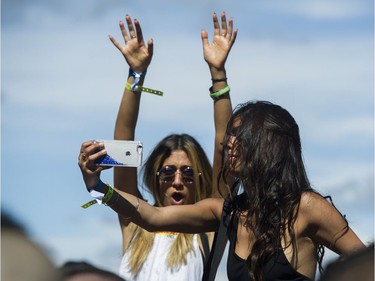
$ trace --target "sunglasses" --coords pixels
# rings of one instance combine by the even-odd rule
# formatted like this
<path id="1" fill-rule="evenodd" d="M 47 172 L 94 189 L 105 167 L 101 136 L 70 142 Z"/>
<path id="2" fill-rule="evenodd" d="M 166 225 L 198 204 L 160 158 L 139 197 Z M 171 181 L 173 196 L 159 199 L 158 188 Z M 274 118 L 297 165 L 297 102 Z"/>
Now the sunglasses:
<path id="1" fill-rule="evenodd" d="M 180 174 L 184 183 L 190 183 L 190 184 L 194 182 L 194 171 L 192 167 L 188 166 L 182 166 L 178 170 L 176 166 L 172 165 L 169 165 L 162 167 L 158 173 L 157 171 L 157 175 L 162 182 L 165 183 L 170 183 L 174 181 L 177 172 L 178 173 Z"/>

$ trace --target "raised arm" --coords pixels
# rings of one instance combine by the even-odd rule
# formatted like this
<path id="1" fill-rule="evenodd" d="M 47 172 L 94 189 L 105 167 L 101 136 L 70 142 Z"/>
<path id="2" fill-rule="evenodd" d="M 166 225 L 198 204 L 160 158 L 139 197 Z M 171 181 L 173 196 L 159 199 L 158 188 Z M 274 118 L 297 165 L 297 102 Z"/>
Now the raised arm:
<path id="1" fill-rule="evenodd" d="M 116 47 L 123 55 L 128 65 L 130 70 L 141 75 L 138 85 L 141 86 L 144 80 L 146 71 L 151 61 L 153 54 L 153 40 L 149 39 L 146 46 L 144 41 L 141 27 L 138 20 L 134 18 L 134 25 L 129 15 L 125 16 L 128 32 L 123 22 L 120 20 L 120 28 L 124 41 L 125 45 L 122 45 L 111 36 L 108 37 Z M 115 125 L 114 139 L 119 140 L 134 140 L 135 134 L 135 130 L 137 122 L 141 97 L 141 93 L 133 91 L 129 86 L 134 84 L 135 78 L 130 71 L 127 77 L 127 85 L 124 90 Z M 141 197 L 138 187 L 137 180 L 137 168 L 114 168 L 114 183 L 118 188 L 136 196 Z"/>
<path id="2" fill-rule="evenodd" d="M 213 97 L 214 109 L 215 136 L 213 168 L 213 189 L 212 197 L 218 197 L 225 196 L 229 193 L 222 180 L 221 179 L 219 186 L 217 180 L 220 168 L 223 151 L 223 146 L 222 141 L 225 134 L 227 124 L 232 113 L 232 106 L 230 98 L 225 66 L 229 53 L 236 39 L 238 30 L 233 30 L 233 20 L 231 17 L 227 23 L 225 12 L 221 13 L 221 28 L 216 13 L 213 14 L 214 32 L 213 39 L 211 45 L 208 41 L 208 33 L 204 30 L 201 31 L 204 58 L 209 67 L 212 83 L 212 88 L 210 88 Z"/>
<path id="3" fill-rule="evenodd" d="M 161 208 L 153 206 L 135 196 L 117 189 L 113 189 L 108 185 L 101 182 L 100 177 L 101 172 L 104 168 L 96 166 L 95 160 L 106 154 L 103 144 L 87 141 L 82 144 L 80 153 L 78 159 L 78 163 L 87 189 L 93 197 L 97 199 L 117 212 L 119 216 L 125 220 L 136 224 L 149 231 L 172 231 L 188 233 L 196 233 L 217 231 L 220 221 L 223 203 L 223 199 L 217 198 L 211 198 L 202 200 L 195 204 L 191 204 L 176 206 L 161 207 Z"/>

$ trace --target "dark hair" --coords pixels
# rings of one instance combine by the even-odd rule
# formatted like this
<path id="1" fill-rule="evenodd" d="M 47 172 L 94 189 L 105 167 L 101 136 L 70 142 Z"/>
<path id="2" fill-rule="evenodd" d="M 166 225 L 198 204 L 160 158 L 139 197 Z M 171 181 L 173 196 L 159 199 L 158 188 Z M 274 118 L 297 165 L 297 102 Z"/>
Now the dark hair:
<path id="1" fill-rule="evenodd" d="M 290 234 L 290 243 L 284 247 L 292 245 L 294 261 L 296 257 L 296 238 L 293 228 L 302 193 L 306 191 L 312 191 L 303 163 L 300 138 L 298 125 L 290 113 L 280 106 L 264 101 L 242 103 L 236 107 L 228 124 L 224 143 L 227 144 L 231 136 L 235 136 L 235 141 L 232 148 L 239 157 L 237 165 L 239 167 L 238 176 L 242 183 L 247 197 L 246 210 L 247 214 L 246 227 L 255 234 L 255 242 L 247 261 L 251 277 L 255 280 L 262 280 L 262 266 L 273 253 L 282 247 L 280 238 Z M 221 173 L 224 179 L 230 172 L 229 162 L 226 148 L 223 159 L 223 168 Z"/>
<path id="2" fill-rule="evenodd" d="M 185 152 L 191 162 L 193 170 L 199 172 L 195 174 L 195 183 L 196 195 L 195 202 L 199 201 L 210 196 L 212 189 L 212 167 L 201 145 L 191 136 L 187 134 L 171 134 L 160 141 L 153 150 L 149 156 L 143 167 L 143 181 L 146 187 L 154 196 L 156 205 L 162 206 L 162 199 L 159 191 L 160 189 L 157 177 L 157 173 L 161 168 L 164 162 L 171 154 L 174 150 L 181 150 Z M 201 176 L 197 174 L 201 172 Z"/>
<path id="3" fill-rule="evenodd" d="M 116 274 L 106 270 L 97 267 L 87 262 L 83 261 L 69 261 L 65 263 L 59 268 L 61 276 L 63 281 L 73 276 L 75 276 L 81 274 L 95 274 L 101 276 L 101 277 L 110 279 L 114 281 L 125 281 L 125 280 Z"/>

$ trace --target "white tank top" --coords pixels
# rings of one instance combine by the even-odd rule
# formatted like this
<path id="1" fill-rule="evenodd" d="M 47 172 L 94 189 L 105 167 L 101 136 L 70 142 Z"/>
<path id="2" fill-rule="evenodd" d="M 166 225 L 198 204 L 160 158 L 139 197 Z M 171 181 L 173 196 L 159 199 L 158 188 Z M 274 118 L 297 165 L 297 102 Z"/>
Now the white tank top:
<path id="1" fill-rule="evenodd" d="M 119 275 L 127 281 L 167 281 L 165 280 L 174 281 L 196 281 L 201 280 L 203 273 L 203 260 L 196 234 L 193 237 L 193 250 L 187 254 L 187 263 L 177 268 L 170 269 L 166 266 L 170 248 L 176 238 L 177 234 L 171 233 L 156 233 L 154 236 L 153 246 L 146 259 L 136 276 L 131 273 L 128 263 L 130 252 L 129 250 L 126 251 L 122 259 L 119 271 Z"/>

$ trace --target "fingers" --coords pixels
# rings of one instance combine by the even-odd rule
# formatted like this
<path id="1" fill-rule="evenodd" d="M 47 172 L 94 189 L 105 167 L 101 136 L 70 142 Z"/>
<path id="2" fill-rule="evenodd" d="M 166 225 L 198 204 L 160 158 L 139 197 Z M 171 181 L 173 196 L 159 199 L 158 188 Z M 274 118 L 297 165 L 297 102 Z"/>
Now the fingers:
<path id="1" fill-rule="evenodd" d="M 233 19 L 231 18 L 229 18 L 227 30 L 227 34 L 232 35 L 233 27 Z"/>
<path id="2" fill-rule="evenodd" d="M 137 38 L 138 42 L 143 42 L 143 36 L 141 27 L 139 21 L 136 19 L 134 19 L 134 22 L 136 30 L 136 34 L 134 34 L 135 37 L 133 38 Z"/>
<path id="3" fill-rule="evenodd" d="M 125 18 L 128 26 L 129 32 L 129 37 L 127 36 L 125 41 L 126 43 L 129 39 L 133 39 L 137 37 L 136 34 L 136 32 L 134 26 L 130 17 L 131 16 L 126 15 L 126 17 Z"/>
<path id="4" fill-rule="evenodd" d="M 89 141 L 85 142 L 81 145 L 80 153 L 78 157 L 78 161 L 86 161 L 87 159 L 86 149 L 90 144 L 91 146 L 91 142 L 87 142 Z"/>
<path id="5" fill-rule="evenodd" d="M 219 37 L 220 33 L 220 28 L 217 17 L 216 13 L 213 14 L 214 31 L 214 36 L 218 35 Z"/>
<path id="6" fill-rule="evenodd" d="M 201 34 L 202 42 L 204 48 L 209 45 L 208 38 L 208 34 L 205 30 L 201 30 Z"/>
<path id="7" fill-rule="evenodd" d="M 78 164 L 80 168 L 87 189 L 89 189 L 96 185 L 99 179 L 100 181 L 100 172 L 105 169 L 95 164 L 96 159 L 106 154 L 103 143 L 99 143 L 95 141 L 87 141 L 82 144 L 80 149 L 80 153 L 78 157 Z"/>
<path id="8" fill-rule="evenodd" d="M 137 38 L 139 42 L 143 42 L 143 36 L 139 21 L 136 19 L 134 19 L 134 25 L 131 18 L 129 15 L 126 15 L 125 18 L 127 29 L 126 28 L 124 22 L 120 19 L 119 26 L 125 43 L 132 39 Z M 117 41 L 110 37 L 110 38 L 113 43 L 117 48 L 121 47 L 121 46 Z M 129 32 L 126 32 L 128 28 Z"/>
<path id="9" fill-rule="evenodd" d="M 235 38 L 237 34 L 237 30 L 233 31 L 233 20 L 234 19 L 230 18 L 227 23 L 227 20 L 225 12 L 222 12 L 221 17 L 221 28 L 216 13 L 213 14 L 214 32 L 214 36 L 220 36 L 224 37 L 229 41 L 233 41 L 236 39 L 232 37 L 234 36 Z"/>
<path id="10" fill-rule="evenodd" d="M 121 51 L 122 49 L 122 47 L 120 43 L 116 41 L 114 37 L 110 35 L 108 36 L 110 40 L 117 49 Z"/>
<path id="11" fill-rule="evenodd" d="M 97 158 L 106 154 L 106 152 L 104 149 L 104 145 L 95 141 L 85 141 L 81 146 L 80 152 L 78 158 L 79 164 L 81 167 L 83 163 L 88 162 L 94 162 Z"/>
<path id="12" fill-rule="evenodd" d="M 238 31 L 238 29 L 236 29 L 233 33 L 232 37 L 231 38 L 231 44 L 233 45 L 236 39 Z"/>
<path id="13" fill-rule="evenodd" d="M 153 55 L 153 48 L 154 50 L 153 45 L 153 40 L 151 39 L 149 39 L 147 43 L 148 44 L 148 48 L 149 56 L 152 57 Z"/>
<path id="14" fill-rule="evenodd" d="M 221 31 L 220 29 L 220 25 L 218 21 L 217 14 L 215 13 L 213 14 L 214 32 L 214 36 L 217 35 L 221 36 L 226 37 L 228 32 L 227 31 L 227 24 L 225 12 L 224 11 L 221 15 Z M 230 35 L 231 31 L 231 29 L 229 33 Z"/>
<path id="15" fill-rule="evenodd" d="M 221 35 L 225 37 L 227 36 L 227 24 L 225 12 L 222 12 L 221 18 L 221 22 L 222 26 Z"/>
<path id="16" fill-rule="evenodd" d="M 126 29 L 124 22 L 120 20 L 119 25 L 125 44 L 127 44 L 130 40 L 135 39 L 142 45 L 143 45 L 143 35 L 141 27 L 139 21 L 136 19 L 134 19 L 134 23 L 129 15 L 126 15 L 125 19 L 127 27 Z M 109 35 L 109 38 L 114 45 L 121 51 L 124 47 L 118 42 L 117 42 L 113 36 Z M 129 30 L 127 33 L 127 29 Z"/>
<path id="17" fill-rule="evenodd" d="M 119 23 L 120 31 L 121 31 L 125 44 L 129 39 L 129 37 L 127 32 L 123 21 L 121 19 Z"/>
<path id="18" fill-rule="evenodd" d="M 233 44 L 235 41 L 237 36 L 238 30 L 239 29 L 235 29 L 233 32 L 233 20 L 231 17 L 229 20 L 229 25 L 227 35 L 229 34 L 229 39 L 231 44 Z"/>

